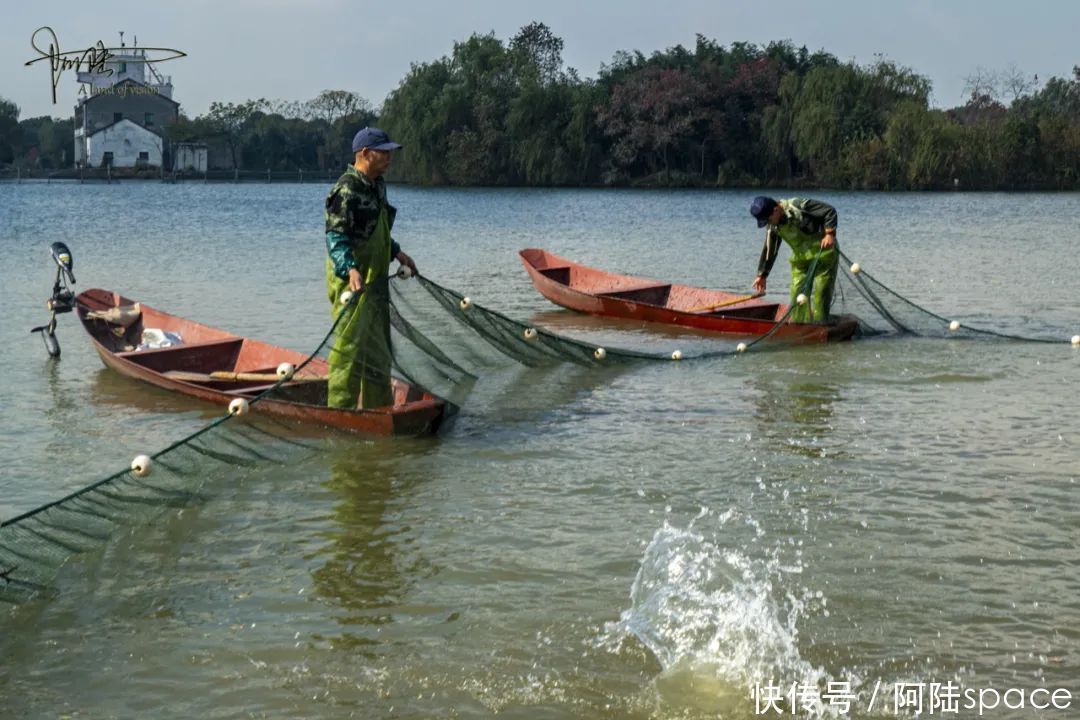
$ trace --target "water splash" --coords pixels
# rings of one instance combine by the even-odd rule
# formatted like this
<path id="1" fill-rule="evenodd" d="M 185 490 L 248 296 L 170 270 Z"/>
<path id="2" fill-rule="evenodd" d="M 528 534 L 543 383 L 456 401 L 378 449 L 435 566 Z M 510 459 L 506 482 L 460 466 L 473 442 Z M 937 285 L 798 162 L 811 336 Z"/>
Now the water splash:
<path id="1" fill-rule="evenodd" d="M 606 624 L 600 644 L 614 651 L 632 636 L 652 653 L 664 671 L 655 683 L 663 699 L 678 697 L 680 704 L 703 710 L 752 704 L 750 692 L 756 685 L 797 683 L 823 687 L 833 678 L 801 657 L 798 647 L 798 621 L 822 600 L 807 590 L 792 593 L 788 576 L 802 571 L 801 563 L 783 562 L 779 551 L 764 559 L 752 558 L 740 550 L 721 546 L 690 527 L 677 529 L 666 522 L 656 532 L 646 548 L 630 593 L 630 607 L 622 612 L 619 620 Z M 734 515 L 726 512 L 720 519 L 721 525 Z M 753 528 L 753 518 L 742 518 Z"/>

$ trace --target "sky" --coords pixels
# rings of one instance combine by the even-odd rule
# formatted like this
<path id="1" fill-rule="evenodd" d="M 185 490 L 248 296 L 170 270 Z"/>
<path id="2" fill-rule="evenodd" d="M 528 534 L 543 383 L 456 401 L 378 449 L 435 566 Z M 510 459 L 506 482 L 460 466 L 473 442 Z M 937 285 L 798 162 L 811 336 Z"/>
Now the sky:
<path id="1" fill-rule="evenodd" d="M 981 67 L 996 72 L 1014 67 L 1043 83 L 1052 76 L 1069 77 L 1080 59 L 1075 51 L 1076 28 L 1080 27 L 1080 3 L 1073 0 L 891 0 L 773 0 L 766 2 L 708 0 L 546 0 L 542 3 L 511 0 L 392 0 L 187 0 L 171 3 L 112 0 L 32 2 L 5 0 L 4 23 L 0 28 L 0 95 L 21 107 L 21 118 L 45 115 L 70 117 L 78 89 L 73 71 L 61 76 L 57 104 L 53 105 L 48 60 L 26 67 L 25 62 L 38 56 L 29 43 L 36 28 L 51 26 L 63 50 L 83 50 L 101 40 L 108 48 L 118 44 L 121 29 L 128 43 L 137 35 L 139 45 L 178 49 L 188 56 L 156 66 L 174 83 L 174 98 L 189 117 L 203 114 L 212 101 L 237 102 L 253 98 L 307 101 L 326 88 L 356 91 L 377 107 L 405 76 L 412 63 L 429 62 L 452 52 L 453 43 L 476 33 L 493 32 L 505 42 L 530 21 L 541 21 L 564 40 L 564 63 L 591 78 L 620 50 L 651 52 L 681 44 L 692 49 L 698 33 L 725 45 L 742 40 L 762 45 L 774 40 L 789 40 L 810 50 L 826 50 L 844 61 L 868 64 L 880 56 L 927 76 L 933 84 L 932 105 L 949 108 L 964 103 L 965 79 Z"/>

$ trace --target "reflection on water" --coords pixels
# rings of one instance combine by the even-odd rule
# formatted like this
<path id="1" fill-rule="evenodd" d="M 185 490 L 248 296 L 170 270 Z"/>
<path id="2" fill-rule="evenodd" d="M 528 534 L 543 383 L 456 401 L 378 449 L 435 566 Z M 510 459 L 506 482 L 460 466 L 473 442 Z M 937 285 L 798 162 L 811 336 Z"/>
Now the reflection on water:
<path id="1" fill-rule="evenodd" d="M 752 377 L 750 383 L 754 390 L 755 420 L 759 433 L 775 441 L 777 448 L 792 453 L 810 458 L 821 457 L 836 450 L 828 440 L 834 429 L 834 402 L 841 399 L 838 388 L 834 384 L 793 379 L 787 382 L 774 378 Z"/>
<path id="2" fill-rule="evenodd" d="M 50 360 L 45 362 L 45 369 L 44 373 L 51 403 L 45 406 L 46 416 L 53 417 L 60 415 L 64 411 L 72 409 L 76 403 L 75 399 L 70 393 L 66 392 L 68 383 L 64 378 L 59 362 L 55 360 Z"/>
<path id="3" fill-rule="evenodd" d="M 157 413 L 197 413 L 199 417 L 207 420 L 219 417 L 223 413 L 222 408 L 214 404 L 196 399 L 175 391 L 170 391 L 136 379 L 127 377 L 113 370 L 103 367 L 90 375 L 90 402 L 115 406 L 119 408 L 134 408 L 144 412 Z"/>
<path id="4" fill-rule="evenodd" d="M 827 383 L 809 382 L 799 382 L 783 383 L 755 378 L 751 383 L 759 392 L 757 399 L 759 418 L 763 424 L 775 423 L 818 431 L 830 431 L 833 414 L 832 403 L 840 398 L 836 386 Z"/>
<path id="5" fill-rule="evenodd" d="M 332 509 L 332 523 L 322 534 L 325 545 L 308 558 L 321 564 L 311 572 L 319 596 L 341 611 L 334 615 L 338 623 L 349 627 L 335 642 L 361 651 L 380 644 L 379 629 L 393 621 L 393 607 L 402 601 L 409 583 L 419 579 L 416 567 L 404 568 L 396 549 L 406 529 L 396 522 L 391 507 L 397 501 L 406 502 L 415 479 L 402 479 L 398 466 L 401 450 L 394 441 L 344 442 L 332 444 L 328 452 L 329 478 L 322 484 L 340 497 Z"/>

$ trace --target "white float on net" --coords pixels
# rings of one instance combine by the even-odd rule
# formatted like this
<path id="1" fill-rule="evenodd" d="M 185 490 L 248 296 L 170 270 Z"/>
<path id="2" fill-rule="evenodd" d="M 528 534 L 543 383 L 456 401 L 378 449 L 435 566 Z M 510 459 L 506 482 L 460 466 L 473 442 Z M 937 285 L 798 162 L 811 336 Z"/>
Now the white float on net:
<path id="1" fill-rule="evenodd" d="M 133 459 L 130 467 L 133 474 L 138 477 L 145 477 L 151 473 L 153 464 L 152 459 L 148 456 L 144 454 L 140 454 Z"/>

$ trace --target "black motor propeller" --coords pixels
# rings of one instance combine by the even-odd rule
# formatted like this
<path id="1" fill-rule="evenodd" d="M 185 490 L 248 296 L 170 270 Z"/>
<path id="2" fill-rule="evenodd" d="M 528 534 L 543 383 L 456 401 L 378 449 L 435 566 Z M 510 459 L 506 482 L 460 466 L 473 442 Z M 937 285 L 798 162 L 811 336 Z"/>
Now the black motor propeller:
<path id="1" fill-rule="evenodd" d="M 73 259 L 70 249 L 62 242 L 54 242 L 50 247 L 50 254 L 57 266 L 57 272 L 51 297 L 46 301 L 46 307 L 51 313 L 50 321 L 45 325 L 33 328 L 30 333 L 42 333 L 43 340 L 49 356 L 57 359 L 60 355 L 60 347 L 55 334 L 57 315 L 73 311 L 75 295 L 67 283 L 75 284 L 75 278 L 73 272 Z"/>

